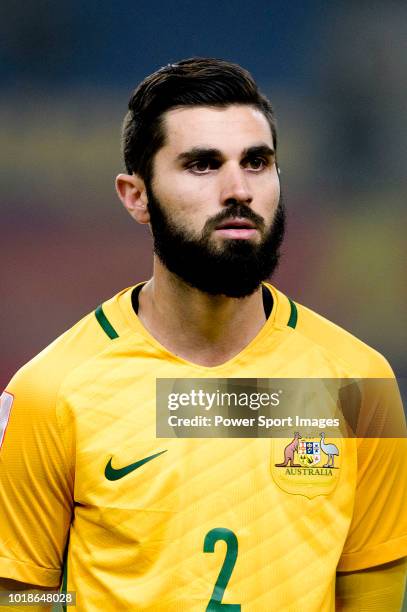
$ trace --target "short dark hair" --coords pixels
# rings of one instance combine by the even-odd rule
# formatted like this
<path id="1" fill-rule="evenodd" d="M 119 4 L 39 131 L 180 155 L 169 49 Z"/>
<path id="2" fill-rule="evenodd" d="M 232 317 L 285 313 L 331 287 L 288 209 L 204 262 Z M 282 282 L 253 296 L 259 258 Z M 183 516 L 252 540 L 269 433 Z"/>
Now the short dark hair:
<path id="1" fill-rule="evenodd" d="M 167 65 L 145 78 L 134 91 L 129 101 L 128 110 L 123 123 L 122 134 L 122 148 L 125 165 L 129 174 L 136 173 L 146 181 L 151 180 L 154 155 L 165 144 L 165 136 L 162 119 L 165 112 L 173 108 L 187 106 L 199 106 L 224 107 L 234 104 L 243 104 L 252 106 L 263 112 L 270 126 L 275 149 L 277 144 L 277 139 L 275 119 L 271 103 L 259 90 L 250 73 L 239 65 L 223 60 L 211 58 L 191 58 Z"/>

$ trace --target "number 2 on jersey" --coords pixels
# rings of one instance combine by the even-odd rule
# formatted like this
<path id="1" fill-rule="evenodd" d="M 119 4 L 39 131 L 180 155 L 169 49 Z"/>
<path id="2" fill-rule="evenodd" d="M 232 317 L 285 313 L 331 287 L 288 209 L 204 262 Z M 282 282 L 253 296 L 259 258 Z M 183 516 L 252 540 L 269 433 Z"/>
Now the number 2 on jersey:
<path id="1" fill-rule="evenodd" d="M 226 542 L 227 546 L 226 555 L 215 585 L 211 598 L 205 612 L 241 612 L 241 604 L 228 604 L 222 603 L 222 598 L 236 562 L 238 551 L 238 541 L 234 532 L 225 528 L 214 528 L 207 533 L 204 540 L 203 552 L 214 552 L 215 545 L 217 541 L 222 540 Z"/>

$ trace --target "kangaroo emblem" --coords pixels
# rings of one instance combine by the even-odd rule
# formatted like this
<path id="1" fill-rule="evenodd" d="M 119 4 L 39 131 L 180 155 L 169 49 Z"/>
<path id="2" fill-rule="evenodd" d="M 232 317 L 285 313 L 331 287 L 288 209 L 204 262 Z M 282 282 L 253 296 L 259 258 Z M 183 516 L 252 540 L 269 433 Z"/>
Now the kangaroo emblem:
<path id="1" fill-rule="evenodd" d="M 302 437 L 299 432 L 294 432 L 294 439 L 285 447 L 284 452 L 284 463 L 275 464 L 276 467 L 286 467 L 290 462 L 290 467 L 302 467 L 301 464 L 297 464 L 293 462 L 294 460 L 294 454 L 298 447 L 299 441 Z"/>

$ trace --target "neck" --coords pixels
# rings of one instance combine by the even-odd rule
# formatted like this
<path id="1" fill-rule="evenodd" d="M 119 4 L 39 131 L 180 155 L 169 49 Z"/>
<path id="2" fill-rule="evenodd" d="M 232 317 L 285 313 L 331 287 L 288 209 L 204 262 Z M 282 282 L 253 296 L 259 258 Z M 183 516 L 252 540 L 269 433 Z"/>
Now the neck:
<path id="1" fill-rule="evenodd" d="M 153 278 L 143 287 L 139 297 L 139 318 L 150 334 L 156 338 L 163 346 L 176 355 L 199 365 L 214 366 L 228 361 L 245 348 L 258 333 L 266 321 L 263 305 L 261 286 L 254 294 L 245 298 L 231 298 L 223 296 L 213 296 L 191 287 L 167 270 L 155 256 Z"/>

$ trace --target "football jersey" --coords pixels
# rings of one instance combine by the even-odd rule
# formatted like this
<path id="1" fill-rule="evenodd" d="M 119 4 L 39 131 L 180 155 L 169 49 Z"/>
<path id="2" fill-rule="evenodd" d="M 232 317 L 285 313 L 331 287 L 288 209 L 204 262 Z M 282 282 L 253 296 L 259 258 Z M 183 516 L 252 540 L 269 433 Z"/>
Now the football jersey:
<path id="1" fill-rule="evenodd" d="M 49 587 L 59 587 L 64 573 L 64 589 L 76 592 L 76 606 L 80 612 L 126 610 L 196 612 L 221 610 L 224 603 L 231 612 L 299 611 L 326 612 L 334 610 L 336 570 L 353 571 L 392 561 L 406 554 L 405 494 L 406 480 L 405 439 L 326 439 L 335 449 L 331 470 L 320 446 L 312 444 L 308 459 L 316 469 L 296 468 L 296 460 L 307 455 L 306 441 L 297 439 L 295 430 L 290 439 L 248 438 L 156 438 L 156 380 L 163 378 L 394 378 L 392 370 L 383 357 L 350 334 L 305 307 L 295 303 L 271 285 L 265 284 L 274 299 L 271 314 L 257 336 L 238 354 L 225 363 L 212 367 L 198 366 L 168 351 L 143 327 L 132 306 L 132 287 L 121 292 L 72 327 L 19 371 L 2 394 L 0 470 L 0 576 Z"/>

